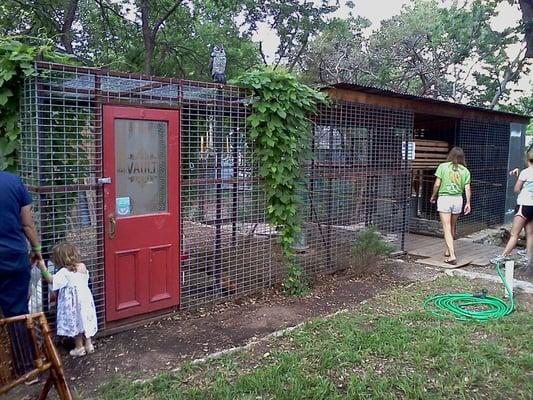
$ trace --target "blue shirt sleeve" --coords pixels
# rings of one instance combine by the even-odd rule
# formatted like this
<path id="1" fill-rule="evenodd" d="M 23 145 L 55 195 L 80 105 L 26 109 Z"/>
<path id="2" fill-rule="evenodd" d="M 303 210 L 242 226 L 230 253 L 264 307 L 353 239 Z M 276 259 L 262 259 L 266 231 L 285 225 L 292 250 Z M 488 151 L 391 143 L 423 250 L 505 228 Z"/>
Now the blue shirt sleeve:
<path id="1" fill-rule="evenodd" d="M 20 184 L 19 187 L 19 195 L 18 193 L 19 200 L 19 204 L 20 208 L 21 208 L 28 205 L 32 203 L 32 199 L 31 196 L 22 181 L 22 180 L 19 179 Z"/>

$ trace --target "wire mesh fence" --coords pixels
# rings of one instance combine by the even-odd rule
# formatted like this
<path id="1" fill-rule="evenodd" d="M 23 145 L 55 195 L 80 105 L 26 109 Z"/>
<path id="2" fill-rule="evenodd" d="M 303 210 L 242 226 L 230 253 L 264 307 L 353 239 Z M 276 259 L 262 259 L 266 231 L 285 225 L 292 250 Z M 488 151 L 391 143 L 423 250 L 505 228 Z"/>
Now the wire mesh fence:
<path id="1" fill-rule="evenodd" d="M 354 259 L 353 246 L 359 232 L 370 226 L 377 228 L 383 239 L 391 243 L 398 249 L 402 249 L 408 228 L 408 207 L 410 188 L 410 162 L 407 156 L 407 148 L 412 134 L 413 112 L 339 101 L 321 109 L 314 120 L 314 133 L 311 146 L 313 157 L 311 162 L 307 165 L 308 189 L 304 196 L 304 228 L 302 238 L 296 247 L 302 264 L 308 272 L 313 274 L 350 267 Z"/>
<path id="2" fill-rule="evenodd" d="M 90 283 L 96 305 L 100 329 L 106 329 L 106 295 L 104 219 L 105 190 L 99 181 L 107 161 L 103 156 L 103 104 L 180 110 L 180 162 L 173 167 L 179 170 L 180 196 L 169 201 L 178 202 L 181 216 L 178 229 L 181 246 L 179 260 L 174 261 L 180 273 L 180 309 L 194 308 L 207 303 L 244 295 L 279 282 L 283 277 L 284 265 L 276 239 L 276 230 L 268 226 L 265 216 L 265 200 L 253 143 L 248 139 L 246 121 L 250 111 L 250 94 L 244 89 L 232 86 L 159 78 L 37 62 L 38 76 L 26 79 L 21 104 L 20 172 L 34 199 L 34 210 L 46 257 L 55 243 L 66 240 L 78 246 L 90 273 Z M 409 155 L 414 129 L 414 111 L 340 101 L 334 101 L 311 116 L 310 146 L 313 157 L 304 166 L 306 173 L 306 190 L 301 194 L 303 230 L 294 247 L 299 263 L 310 276 L 349 267 L 354 259 L 353 246 L 360 231 L 369 226 L 377 227 L 383 239 L 403 250 L 409 223 L 412 167 Z M 501 174 L 501 170 L 485 171 L 492 166 L 488 157 L 496 151 L 501 159 L 507 155 L 504 140 L 505 126 L 462 120 L 457 132 L 457 143 L 464 146 L 473 175 L 474 190 L 492 191 L 495 186 L 485 185 L 490 174 Z M 53 323 L 55 311 L 54 297 L 36 276 L 32 289 L 32 311 L 44 310 Z M 472 215 L 472 221 L 492 219 L 498 205 L 486 204 L 493 211 Z M 483 154 L 476 154 L 481 139 Z"/>
<path id="3" fill-rule="evenodd" d="M 215 300 L 244 294 L 272 284 L 271 251 L 273 236 L 265 221 L 264 200 L 259 180 L 254 174 L 253 147 L 246 139 L 247 91 L 236 87 L 143 76 L 37 62 L 38 75 L 25 81 L 21 105 L 20 172 L 34 199 L 34 213 L 47 259 L 54 244 L 66 240 L 80 248 L 82 258 L 90 272 L 90 283 L 96 305 L 100 328 L 106 328 L 106 286 L 104 268 L 104 192 L 99 181 L 103 173 L 103 104 L 181 110 L 180 164 L 173 167 L 180 170 L 180 197 L 170 200 L 180 204 L 182 218 L 179 227 L 181 242 L 180 260 L 176 260 L 176 268 L 180 268 L 181 308 L 189 308 Z M 32 282 L 31 311 L 45 310 L 53 323 L 55 311 L 55 298 L 36 276 Z M 48 260 L 49 269 L 55 269 Z"/>
<path id="4" fill-rule="evenodd" d="M 464 151 L 467 166 L 471 173 L 472 201 L 472 214 L 462 217 L 458 229 L 458 234 L 468 234 L 490 226 L 501 224 L 504 220 L 507 177 L 507 168 L 509 153 L 509 123 L 463 119 L 419 117 L 415 116 L 415 124 L 414 137 L 417 157 L 413 167 L 411 215 L 411 231 L 423 233 L 441 233 L 438 213 L 435 205 L 429 202 L 435 178 L 434 174 L 439 163 L 445 162 L 448 151 L 455 146 L 461 147 Z"/>

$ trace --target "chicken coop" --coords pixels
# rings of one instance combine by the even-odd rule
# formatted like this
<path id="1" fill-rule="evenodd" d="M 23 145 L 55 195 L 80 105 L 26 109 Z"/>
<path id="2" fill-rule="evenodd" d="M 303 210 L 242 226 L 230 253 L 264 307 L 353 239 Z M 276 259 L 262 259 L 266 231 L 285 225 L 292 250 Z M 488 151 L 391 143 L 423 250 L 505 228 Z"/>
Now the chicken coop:
<path id="1" fill-rule="evenodd" d="M 24 81 L 21 102 L 20 174 L 33 196 L 34 214 L 46 258 L 55 243 L 66 240 L 78 246 L 90 273 L 90 283 L 96 304 L 100 331 L 111 331 L 141 320 L 252 293 L 280 282 L 285 268 L 276 240 L 277 232 L 265 222 L 265 198 L 252 143 L 248 138 L 246 121 L 253 98 L 247 90 L 234 86 L 130 74 L 98 69 L 36 62 L 37 74 Z M 414 98 L 400 98 L 376 89 L 341 85 L 322 89 L 334 100 L 312 116 L 311 147 L 313 157 L 303 167 L 306 173 L 306 189 L 302 194 L 302 233 L 294 247 L 298 263 L 309 276 L 348 268 L 353 261 L 353 246 L 359 232 L 370 225 L 377 228 L 383 238 L 401 251 L 414 220 L 434 220 L 434 210 L 423 201 L 433 169 L 451 144 L 463 144 L 474 175 L 474 213 L 469 219 L 474 227 L 503 220 L 506 206 L 505 189 L 511 141 L 515 139 L 509 126 L 521 129 L 527 118 Z M 45 311 L 53 322 L 55 310 L 54 297 L 36 276 L 32 283 L 32 309 Z M 500 187 L 501 198 L 486 200 L 487 210 L 476 211 L 483 190 L 489 193 Z M 444 115 L 443 120 L 429 117 Z M 49 270 L 56 268 L 48 261 Z"/>
<path id="2" fill-rule="evenodd" d="M 516 198 L 512 190 L 515 180 L 506 173 L 510 170 L 524 167 L 524 145 L 526 128 L 530 117 L 414 96 L 363 86 L 341 83 L 324 89 L 335 101 L 344 101 L 381 106 L 408 112 L 412 127 L 409 157 L 410 183 L 409 232 L 433 235 L 442 235 L 438 214 L 435 205 L 429 202 L 434 181 L 434 174 L 438 164 L 446 161 L 447 154 L 452 147 L 458 146 L 464 149 L 467 167 L 471 171 L 472 195 L 472 212 L 467 216 L 462 216 L 458 226 L 459 234 L 469 234 L 489 227 L 511 222 L 516 202 Z"/>

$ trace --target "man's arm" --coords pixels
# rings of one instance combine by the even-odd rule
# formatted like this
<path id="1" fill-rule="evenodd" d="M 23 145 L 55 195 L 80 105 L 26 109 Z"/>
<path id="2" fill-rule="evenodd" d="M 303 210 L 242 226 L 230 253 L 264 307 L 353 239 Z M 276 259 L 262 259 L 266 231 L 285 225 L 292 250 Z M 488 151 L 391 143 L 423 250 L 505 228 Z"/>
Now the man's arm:
<path id="1" fill-rule="evenodd" d="M 440 187 L 441 183 L 441 179 L 437 177 L 433 186 L 433 189 L 432 194 L 430 200 L 431 203 L 435 203 L 437 198 L 438 191 Z"/>
<path id="2" fill-rule="evenodd" d="M 471 185 L 469 182 L 465 187 L 465 191 L 466 203 L 464 209 L 464 214 L 466 215 L 470 213 L 471 211 Z"/>
<path id="3" fill-rule="evenodd" d="M 21 219 L 22 228 L 25 235 L 32 247 L 32 252 L 31 259 L 32 263 L 39 260 L 42 260 L 41 251 L 38 235 L 33 219 L 31 209 L 31 205 L 27 205 L 23 207 L 22 206 L 20 215 Z"/>

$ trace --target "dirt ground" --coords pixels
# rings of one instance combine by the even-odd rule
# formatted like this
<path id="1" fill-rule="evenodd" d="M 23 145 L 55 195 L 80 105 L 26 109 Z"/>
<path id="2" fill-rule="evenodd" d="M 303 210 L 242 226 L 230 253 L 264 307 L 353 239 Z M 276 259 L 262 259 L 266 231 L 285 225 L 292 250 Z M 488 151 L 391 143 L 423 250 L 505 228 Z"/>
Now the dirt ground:
<path id="1" fill-rule="evenodd" d="M 278 288 L 269 289 L 250 297 L 221 304 L 207 306 L 192 312 L 178 312 L 173 316 L 135 329 L 95 340 L 96 353 L 74 360 L 68 354 L 68 348 L 59 347 L 65 371 L 71 388 L 78 398 L 87 399 L 95 397 L 99 386 L 117 376 L 136 378 L 147 378 L 158 372 L 171 370 L 183 361 L 196 359 L 220 350 L 242 345 L 273 332 L 338 310 L 352 307 L 384 290 L 409 283 L 416 278 L 402 275 L 402 263 L 397 260 L 386 261 L 382 274 L 364 279 L 354 277 L 349 271 L 317 277 L 310 294 L 302 298 L 288 297 L 282 294 Z M 19 387 L 3 397 L 7 400 L 34 399 L 40 388 L 40 384 L 32 387 Z"/>
<path id="2" fill-rule="evenodd" d="M 174 369 L 182 362 L 199 358 L 220 350 L 242 345 L 273 332 L 338 310 L 355 307 L 360 303 L 386 290 L 413 282 L 433 279 L 444 273 L 434 268 L 423 266 L 406 258 L 386 261 L 382 273 L 365 279 L 358 278 L 345 271 L 317 278 L 309 295 L 302 298 L 287 297 L 274 288 L 243 299 L 205 307 L 192 312 L 178 312 L 174 316 L 128 331 L 96 340 L 96 353 L 77 359 L 69 357 L 67 348 L 59 347 L 69 384 L 76 398 L 85 399 L 95 398 L 98 387 L 116 376 L 145 379 L 157 373 Z M 41 385 L 31 387 L 20 387 L 3 397 L 7 400 L 35 399 Z M 55 393 L 48 398 L 56 398 Z"/>

